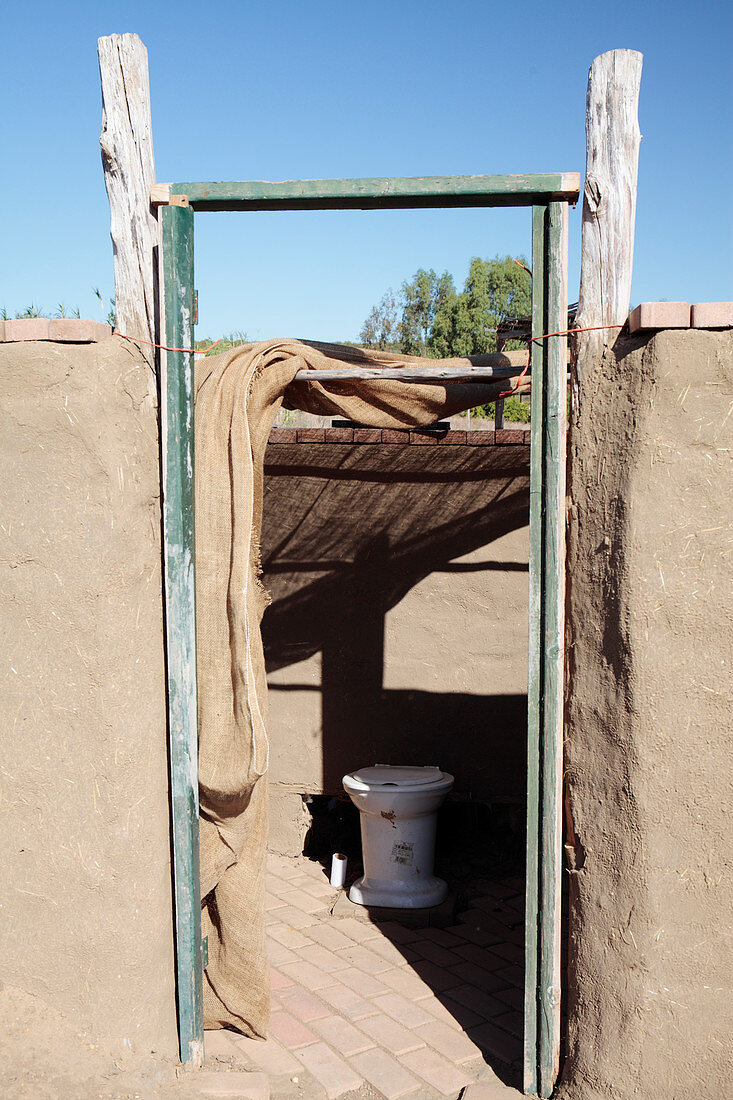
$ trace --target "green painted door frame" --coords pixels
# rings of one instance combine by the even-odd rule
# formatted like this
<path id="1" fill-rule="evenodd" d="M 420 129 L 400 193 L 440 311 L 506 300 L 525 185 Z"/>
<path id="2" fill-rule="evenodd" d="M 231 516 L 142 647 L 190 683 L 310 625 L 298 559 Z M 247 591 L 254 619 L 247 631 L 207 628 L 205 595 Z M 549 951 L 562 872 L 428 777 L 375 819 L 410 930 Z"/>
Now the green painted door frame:
<path id="1" fill-rule="evenodd" d="M 198 749 L 195 640 L 195 607 L 193 353 L 181 349 L 193 348 L 193 215 L 195 210 L 359 209 L 532 206 L 533 298 L 531 363 L 533 399 L 531 425 L 527 848 L 525 943 L 524 1093 L 549 1098 L 557 1075 L 560 1035 L 561 784 L 562 780 L 565 490 L 567 338 L 558 334 L 567 326 L 567 206 L 578 199 L 579 177 L 573 173 L 520 176 L 485 176 L 396 179 L 157 184 L 153 195 L 161 210 L 163 288 L 159 344 L 175 350 L 161 350 L 161 425 L 163 476 L 168 697 L 174 873 L 178 1020 L 181 1061 L 195 1066 L 203 1063 L 202 958 L 198 834 Z"/>

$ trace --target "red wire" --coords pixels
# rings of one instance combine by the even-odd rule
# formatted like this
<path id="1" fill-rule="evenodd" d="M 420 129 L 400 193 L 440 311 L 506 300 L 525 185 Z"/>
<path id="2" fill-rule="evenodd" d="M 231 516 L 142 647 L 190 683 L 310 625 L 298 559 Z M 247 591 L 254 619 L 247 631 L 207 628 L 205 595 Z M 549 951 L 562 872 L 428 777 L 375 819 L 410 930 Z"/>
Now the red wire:
<path id="1" fill-rule="evenodd" d="M 625 324 L 612 324 L 608 325 L 591 326 L 579 328 L 573 328 L 534 336 L 529 339 L 528 359 L 527 363 L 521 373 L 517 378 L 516 385 L 510 390 L 499 393 L 499 399 L 512 395 L 519 387 L 531 363 L 531 344 L 552 337 L 569 335 L 574 333 L 608 329 L 615 328 L 623 328 Z"/>
<path id="2" fill-rule="evenodd" d="M 112 335 L 138 343 L 144 344 L 148 346 L 152 346 L 160 349 L 193 354 L 197 353 L 196 348 L 188 348 L 174 347 L 163 345 L 148 341 L 138 337 L 134 337 L 123 334 L 114 329 Z M 208 348 L 204 349 L 204 354 L 206 354 L 219 344 L 223 338 L 220 338 Z"/>

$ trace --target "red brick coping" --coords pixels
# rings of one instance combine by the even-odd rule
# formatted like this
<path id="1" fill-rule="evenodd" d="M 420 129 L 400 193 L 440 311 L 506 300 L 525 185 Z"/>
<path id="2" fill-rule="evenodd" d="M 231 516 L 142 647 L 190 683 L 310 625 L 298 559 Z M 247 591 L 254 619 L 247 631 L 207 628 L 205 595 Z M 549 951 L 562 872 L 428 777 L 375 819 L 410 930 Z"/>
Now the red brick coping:
<path id="1" fill-rule="evenodd" d="M 272 428 L 269 437 L 269 444 L 318 443 L 398 444 L 433 445 L 528 445 L 530 441 L 530 431 L 526 426 L 516 428 L 495 430 L 457 430 L 429 431 L 417 429 L 339 428 Z"/>
<path id="2" fill-rule="evenodd" d="M 20 318 L 0 321 L 0 342 L 43 341 L 81 343 L 97 342 L 111 337 L 112 329 L 110 325 L 89 319 L 69 318 L 38 318 Z"/>

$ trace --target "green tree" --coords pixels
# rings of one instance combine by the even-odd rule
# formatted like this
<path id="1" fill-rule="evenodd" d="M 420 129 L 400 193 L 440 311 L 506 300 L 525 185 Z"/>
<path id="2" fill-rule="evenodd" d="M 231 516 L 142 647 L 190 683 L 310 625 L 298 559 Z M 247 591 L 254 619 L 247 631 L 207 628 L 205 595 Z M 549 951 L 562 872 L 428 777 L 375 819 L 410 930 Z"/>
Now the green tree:
<path id="1" fill-rule="evenodd" d="M 496 347 L 495 329 L 499 323 L 509 318 L 525 316 L 531 314 L 531 281 L 528 273 L 507 256 L 490 260 L 472 259 L 462 293 L 444 298 L 433 319 L 428 344 L 434 355 L 442 357 L 475 355 L 493 351 Z"/>
<path id="2" fill-rule="evenodd" d="M 399 307 L 392 288 L 389 288 L 383 296 L 378 305 L 374 306 L 364 323 L 359 335 L 360 342 L 367 347 L 382 350 L 400 350 L 398 326 L 398 317 Z"/>
<path id="3" fill-rule="evenodd" d="M 433 269 L 427 271 L 421 268 L 415 274 L 411 280 L 403 282 L 401 290 L 402 315 L 399 327 L 400 349 L 406 354 L 431 355 L 429 339 L 435 317 L 446 301 L 456 296 L 452 277 L 447 271 L 438 277 Z"/>

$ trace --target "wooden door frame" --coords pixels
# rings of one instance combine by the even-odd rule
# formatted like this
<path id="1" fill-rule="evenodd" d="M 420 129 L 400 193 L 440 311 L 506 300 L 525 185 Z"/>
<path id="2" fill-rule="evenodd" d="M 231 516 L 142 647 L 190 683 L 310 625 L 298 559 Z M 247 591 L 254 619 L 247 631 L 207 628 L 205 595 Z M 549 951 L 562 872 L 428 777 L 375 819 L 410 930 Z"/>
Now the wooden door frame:
<path id="1" fill-rule="evenodd" d="M 578 200 L 580 177 L 572 173 L 523 176 L 485 176 L 313 181 L 155 184 L 151 199 L 160 209 L 161 232 L 159 344 L 161 348 L 161 434 L 168 697 L 179 1045 L 182 1063 L 197 1066 L 203 1064 L 203 962 L 198 833 L 198 749 L 195 629 L 193 345 L 194 301 L 193 227 L 194 210 L 258 210 L 357 209 L 531 206 L 533 271 L 531 365 L 534 401 L 531 421 L 530 504 L 527 849 L 525 935 L 524 1088 L 527 1095 L 550 1097 L 558 1071 L 560 1034 L 561 787 L 562 776 L 565 552 L 565 485 L 567 378 L 567 207 Z"/>

